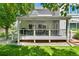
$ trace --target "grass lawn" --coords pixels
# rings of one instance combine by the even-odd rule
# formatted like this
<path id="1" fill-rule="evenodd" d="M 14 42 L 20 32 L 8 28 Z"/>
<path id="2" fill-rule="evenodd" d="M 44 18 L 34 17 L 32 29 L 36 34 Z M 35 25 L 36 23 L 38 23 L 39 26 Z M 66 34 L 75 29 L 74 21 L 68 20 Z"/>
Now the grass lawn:
<path id="1" fill-rule="evenodd" d="M 79 47 L 77 46 L 72 46 L 74 47 L 68 46 L 23 46 L 9 45 L 0 45 L 0 56 L 79 56 Z"/>

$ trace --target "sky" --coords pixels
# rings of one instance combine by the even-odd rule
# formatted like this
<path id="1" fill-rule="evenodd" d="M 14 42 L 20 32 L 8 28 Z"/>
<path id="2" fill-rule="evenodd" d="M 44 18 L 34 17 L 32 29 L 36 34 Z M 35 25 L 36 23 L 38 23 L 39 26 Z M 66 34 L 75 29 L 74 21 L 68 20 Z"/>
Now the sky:
<path id="1" fill-rule="evenodd" d="M 35 8 L 41 8 L 42 7 L 41 3 L 35 3 Z"/>

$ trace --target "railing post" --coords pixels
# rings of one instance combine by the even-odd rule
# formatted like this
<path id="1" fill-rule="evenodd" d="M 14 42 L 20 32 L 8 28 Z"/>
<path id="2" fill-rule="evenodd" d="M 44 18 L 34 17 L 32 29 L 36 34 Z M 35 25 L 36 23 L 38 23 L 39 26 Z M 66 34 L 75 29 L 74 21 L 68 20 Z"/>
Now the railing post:
<path id="1" fill-rule="evenodd" d="M 51 30 L 49 28 L 49 37 L 51 36 Z M 49 39 L 49 44 L 51 42 L 50 38 Z"/>
<path id="2" fill-rule="evenodd" d="M 49 36 L 51 36 L 51 30 L 49 28 Z"/>
<path id="3" fill-rule="evenodd" d="M 34 28 L 34 37 L 36 34 L 36 32 Z M 34 38 L 34 44 L 36 42 Z"/>
<path id="4" fill-rule="evenodd" d="M 35 28 L 34 31 L 34 37 L 36 35 L 35 32 Z"/>
<path id="5" fill-rule="evenodd" d="M 70 32 L 70 39 L 72 39 L 72 29 Z"/>

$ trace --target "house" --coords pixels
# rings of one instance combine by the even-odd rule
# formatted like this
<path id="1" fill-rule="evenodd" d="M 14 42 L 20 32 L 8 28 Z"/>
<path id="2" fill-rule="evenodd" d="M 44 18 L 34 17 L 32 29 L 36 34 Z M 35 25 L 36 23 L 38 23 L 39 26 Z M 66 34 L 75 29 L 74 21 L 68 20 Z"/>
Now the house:
<path id="1" fill-rule="evenodd" d="M 79 29 L 79 9 L 77 9 L 75 3 L 74 6 L 74 10 L 72 9 L 73 7 L 71 3 L 67 12 L 67 15 L 72 17 L 71 18 L 69 21 L 70 30 L 71 30 L 75 31 Z"/>
<path id="2" fill-rule="evenodd" d="M 33 40 L 35 42 L 38 40 L 48 40 L 50 43 L 52 39 L 53 40 L 68 40 L 69 38 L 69 26 L 68 28 L 70 18 L 72 17 L 70 16 L 65 16 L 65 17 L 60 15 L 60 11 L 59 10 L 54 12 L 51 12 L 47 9 L 36 9 L 32 11 L 29 15 L 21 16 L 20 16 L 16 18 L 17 20 L 17 24 L 18 38 L 18 42 L 23 41 L 25 41 L 29 40 L 29 41 Z"/>
<path id="3" fill-rule="evenodd" d="M 73 39 L 74 34 L 79 30 L 79 9 L 77 9 L 75 3 L 74 6 L 74 10 L 72 9 L 73 7 L 71 3 L 69 6 L 68 12 L 67 10 L 67 15 L 72 17 L 71 18 L 69 21 L 69 29 L 71 33 L 70 37 L 71 35 L 71 39 Z"/>

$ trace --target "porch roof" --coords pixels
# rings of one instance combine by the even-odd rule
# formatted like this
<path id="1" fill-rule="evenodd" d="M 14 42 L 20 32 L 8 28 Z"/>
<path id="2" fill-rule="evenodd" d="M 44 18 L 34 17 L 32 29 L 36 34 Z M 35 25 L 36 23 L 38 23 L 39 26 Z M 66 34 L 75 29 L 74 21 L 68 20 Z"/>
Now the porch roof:
<path id="1" fill-rule="evenodd" d="M 70 16 L 21 16 L 16 18 L 18 20 L 68 20 L 72 17 Z"/>
<path id="2" fill-rule="evenodd" d="M 21 16 L 16 18 L 18 20 L 68 20 L 72 17 L 70 16 Z"/>

